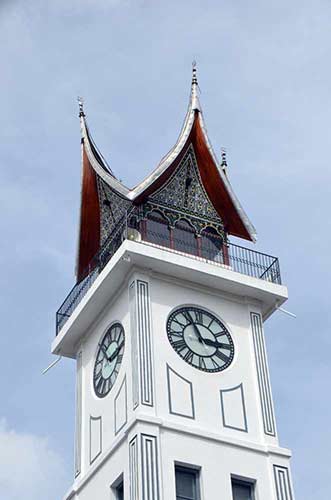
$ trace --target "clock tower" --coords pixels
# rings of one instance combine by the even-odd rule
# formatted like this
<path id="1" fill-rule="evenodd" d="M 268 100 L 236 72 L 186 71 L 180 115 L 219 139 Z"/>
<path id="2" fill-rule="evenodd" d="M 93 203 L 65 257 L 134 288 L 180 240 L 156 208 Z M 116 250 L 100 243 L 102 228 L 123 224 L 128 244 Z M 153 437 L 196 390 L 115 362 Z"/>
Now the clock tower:
<path id="1" fill-rule="evenodd" d="M 76 360 L 77 371 L 76 394 L 75 477 L 70 491 L 63 497 L 67 500 L 120 500 L 294 500 L 289 464 L 290 452 L 279 445 L 272 396 L 263 328 L 264 322 L 287 298 L 287 290 L 281 281 L 278 258 L 230 242 L 232 235 L 255 243 L 255 230 L 234 193 L 228 178 L 225 154 L 218 160 L 209 141 L 198 95 L 196 70 L 194 66 L 188 111 L 177 142 L 152 173 L 133 189 L 129 189 L 116 178 L 92 139 L 81 101 L 80 114 L 82 141 L 82 183 L 78 249 L 76 269 L 77 281 L 58 311 L 56 319 L 57 334 L 52 346 L 52 353 Z"/>

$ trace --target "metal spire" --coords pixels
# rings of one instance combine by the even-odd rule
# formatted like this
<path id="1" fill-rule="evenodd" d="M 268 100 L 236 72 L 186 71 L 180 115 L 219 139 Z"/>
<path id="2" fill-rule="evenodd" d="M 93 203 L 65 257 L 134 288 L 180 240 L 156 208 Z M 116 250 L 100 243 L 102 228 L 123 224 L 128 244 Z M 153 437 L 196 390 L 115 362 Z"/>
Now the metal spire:
<path id="1" fill-rule="evenodd" d="M 227 172 L 227 168 L 228 166 L 227 163 L 226 154 L 226 150 L 225 148 L 221 148 L 221 168 L 226 176 Z"/>
<path id="2" fill-rule="evenodd" d="M 84 101 L 82 97 L 78 96 L 77 101 L 78 99 L 79 109 L 79 116 L 80 118 L 85 117 L 84 109 L 83 107 L 84 105 Z"/>
<path id="3" fill-rule="evenodd" d="M 198 85 L 197 76 L 197 62 L 194 60 L 193 59 L 192 66 L 192 86 L 194 85 Z"/>
<path id="4" fill-rule="evenodd" d="M 191 94 L 191 105 L 192 109 L 201 111 L 198 95 L 198 91 L 199 85 L 198 87 L 197 72 L 197 64 L 195 60 L 192 63 L 192 73 Z"/>

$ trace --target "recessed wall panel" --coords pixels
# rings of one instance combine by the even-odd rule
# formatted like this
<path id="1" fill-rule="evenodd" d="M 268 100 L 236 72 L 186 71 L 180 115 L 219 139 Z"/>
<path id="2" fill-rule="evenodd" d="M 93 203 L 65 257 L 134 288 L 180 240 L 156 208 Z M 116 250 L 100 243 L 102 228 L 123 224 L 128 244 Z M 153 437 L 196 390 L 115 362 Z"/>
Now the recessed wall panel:
<path id="1" fill-rule="evenodd" d="M 269 373 L 268 368 L 266 350 L 263 329 L 262 319 L 260 314 L 251 312 L 251 322 L 253 337 L 255 356 L 257 374 L 259 389 L 263 422 L 264 428 L 265 435 L 275 436 L 276 434 L 275 422 Z"/>
<path id="2" fill-rule="evenodd" d="M 126 376 L 122 383 L 118 392 L 115 397 L 114 402 L 114 417 L 115 435 L 126 425 L 127 421 L 127 391 Z"/>
<path id="3" fill-rule="evenodd" d="M 225 389 L 220 390 L 221 410 L 223 426 L 227 428 L 244 432 L 248 432 L 247 420 L 245 402 L 244 392 L 242 383 L 236 387 Z"/>
<path id="4" fill-rule="evenodd" d="M 90 463 L 91 465 L 102 452 L 102 416 L 96 417 L 90 416 Z"/>
<path id="5" fill-rule="evenodd" d="M 168 393 L 169 413 L 175 415 L 193 419 L 195 418 L 194 402 L 193 395 L 193 387 L 191 382 L 179 374 L 174 370 L 167 365 L 167 375 Z"/>

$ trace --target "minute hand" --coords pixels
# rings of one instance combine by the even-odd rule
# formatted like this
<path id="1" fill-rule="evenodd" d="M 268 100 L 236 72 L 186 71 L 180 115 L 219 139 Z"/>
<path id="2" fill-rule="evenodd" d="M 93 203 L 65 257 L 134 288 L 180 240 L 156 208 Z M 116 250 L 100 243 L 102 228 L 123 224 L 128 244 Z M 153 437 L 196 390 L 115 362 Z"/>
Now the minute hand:
<path id="1" fill-rule="evenodd" d="M 198 337 L 200 342 L 205 343 L 205 339 L 202 336 L 191 315 L 189 314 L 191 313 L 187 313 L 191 321 L 191 323 Z"/>

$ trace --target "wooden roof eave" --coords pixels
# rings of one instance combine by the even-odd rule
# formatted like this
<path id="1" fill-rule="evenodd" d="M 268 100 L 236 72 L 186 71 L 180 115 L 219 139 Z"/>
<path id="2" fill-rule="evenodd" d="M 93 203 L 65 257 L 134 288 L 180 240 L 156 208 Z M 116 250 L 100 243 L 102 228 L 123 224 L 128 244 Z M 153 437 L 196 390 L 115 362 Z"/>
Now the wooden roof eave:
<path id="1" fill-rule="evenodd" d="M 100 232 L 99 199 L 97 185 L 96 173 L 92 167 L 86 152 L 84 144 L 82 142 L 82 169 L 81 192 L 81 202 L 79 220 L 79 230 L 76 259 L 76 276 L 79 283 L 88 273 L 88 267 L 94 257 L 98 251 L 100 246 Z"/>
<path id="2" fill-rule="evenodd" d="M 87 155 L 91 165 L 97 174 L 115 191 L 124 197 L 128 197 L 130 190 L 114 176 L 109 173 L 108 166 L 103 162 L 102 164 L 102 159 L 100 156 L 97 158 L 94 152 L 95 147 L 92 142 L 88 129 L 84 116 L 81 119 L 81 133 L 82 139 L 85 149 Z"/>
<path id="3" fill-rule="evenodd" d="M 219 167 L 218 162 L 210 141 L 208 135 L 204 120 L 202 111 L 199 112 L 195 123 L 196 129 L 200 128 L 202 136 L 202 139 L 206 146 L 206 150 L 203 156 L 207 157 L 209 152 L 210 160 L 209 158 L 210 169 L 214 168 L 215 176 L 215 190 L 218 185 L 219 192 L 217 198 L 211 194 L 211 190 L 206 187 L 206 181 L 203 181 L 208 195 L 217 210 L 217 200 L 222 192 L 224 186 L 224 196 L 228 198 L 231 207 L 230 216 L 237 221 L 237 231 L 235 225 L 231 222 L 229 223 L 228 232 L 234 236 L 249 240 L 255 243 L 257 239 L 256 229 L 251 222 L 248 217 L 234 192 L 228 178 Z M 197 130 L 195 130 L 195 140 L 197 137 Z M 224 213 L 221 212 L 219 216 L 224 217 Z M 199 166 L 199 158 L 197 160 Z"/>

